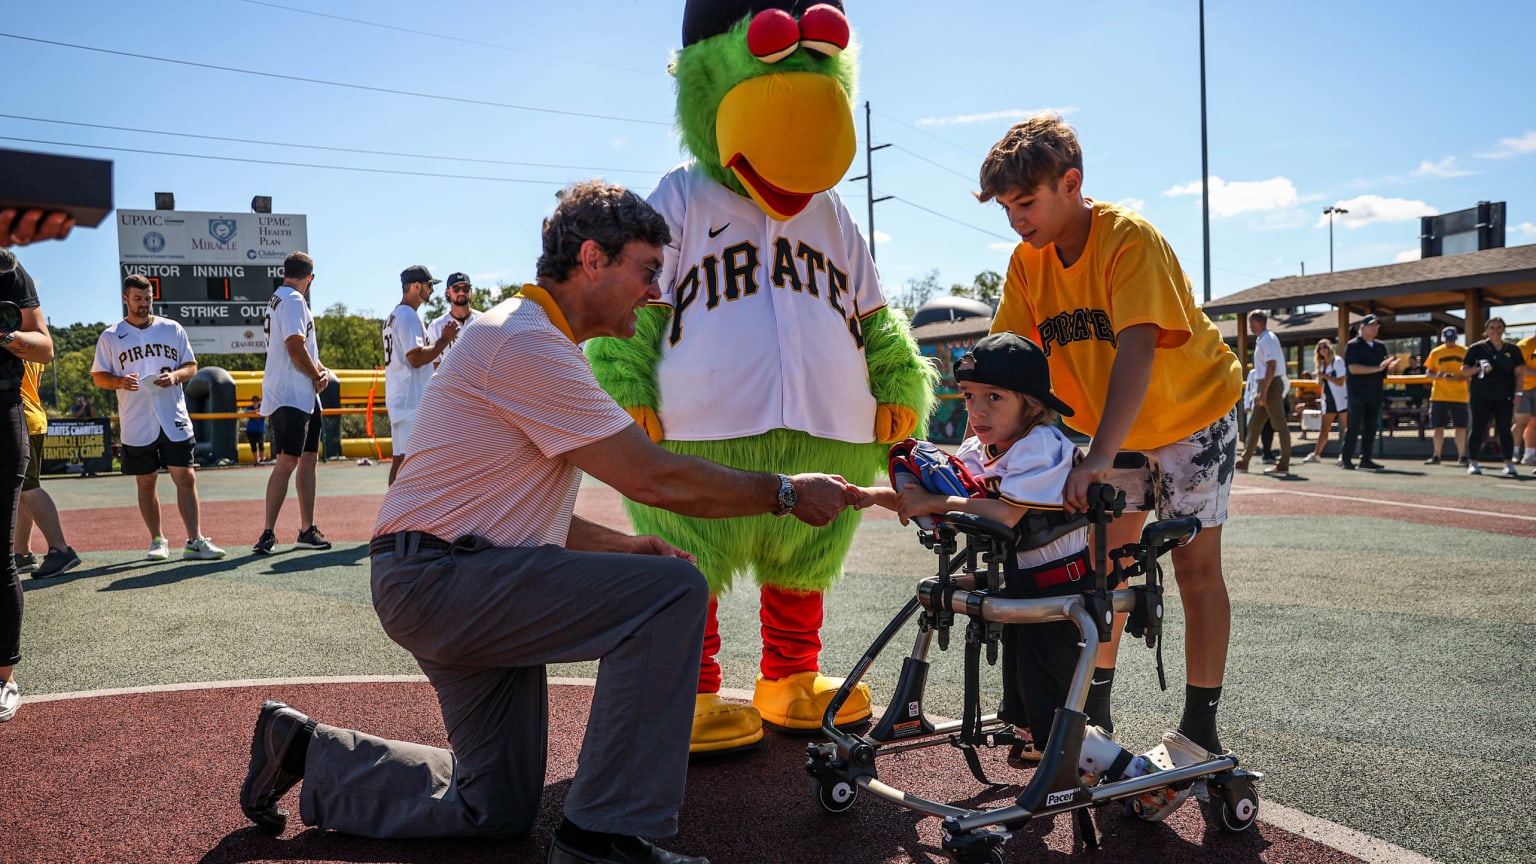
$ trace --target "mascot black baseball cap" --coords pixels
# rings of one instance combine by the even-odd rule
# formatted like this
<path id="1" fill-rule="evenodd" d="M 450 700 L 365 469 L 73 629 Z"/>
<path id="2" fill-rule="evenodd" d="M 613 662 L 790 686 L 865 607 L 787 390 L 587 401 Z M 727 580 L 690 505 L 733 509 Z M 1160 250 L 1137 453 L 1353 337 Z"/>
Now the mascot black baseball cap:
<path id="1" fill-rule="evenodd" d="M 1073 417 L 1074 411 L 1054 395 L 1051 388 L 1048 364 L 1045 354 L 1035 343 L 1009 331 L 984 336 L 956 365 L 954 374 L 957 381 L 968 381 L 1010 390 L 1031 396 L 1062 416 Z"/>
<path id="2" fill-rule="evenodd" d="M 813 5 L 826 4 L 843 11 L 842 0 L 687 0 L 683 18 L 683 41 L 684 47 L 728 31 L 744 18 L 748 18 L 768 9 L 781 9 L 797 17 Z"/>
<path id="3" fill-rule="evenodd" d="M 443 280 L 433 278 L 428 268 L 422 265 L 414 265 L 405 269 L 401 274 L 401 281 L 402 285 L 406 285 L 416 282 L 426 282 L 434 285 L 439 283 Z"/>

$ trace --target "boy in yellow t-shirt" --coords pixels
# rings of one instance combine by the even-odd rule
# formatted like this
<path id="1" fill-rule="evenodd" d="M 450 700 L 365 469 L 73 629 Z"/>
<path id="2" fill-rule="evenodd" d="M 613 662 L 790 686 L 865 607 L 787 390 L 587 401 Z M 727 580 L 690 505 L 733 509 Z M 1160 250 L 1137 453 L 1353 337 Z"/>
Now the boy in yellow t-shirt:
<path id="1" fill-rule="evenodd" d="M 1062 498 L 1069 509 L 1085 509 L 1088 484 L 1105 481 L 1126 492 L 1127 514 L 1109 526 L 1110 549 L 1136 540 L 1148 510 L 1165 519 L 1196 514 L 1205 528 L 1194 541 L 1171 554 L 1186 615 L 1187 697 L 1178 732 L 1167 736 L 1170 752 L 1196 759 L 1222 750 L 1215 723 L 1229 639 L 1230 607 L 1222 571 L 1220 541 L 1236 460 L 1237 404 L 1243 390 L 1241 364 L 1195 301 L 1188 280 L 1171 248 L 1155 228 L 1131 210 L 1083 197 L 1083 155 L 1074 130 L 1058 116 L 1046 113 L 1017 124 L 992 148 L 981 168 L 980 201 L 998 200 L 1022 241 L 1013 254 L 992 332 L 1011 330 L 1043 346 L 1057 394 L 1075 411 L 1067 425 L 1093 439 L 1087 455 L 1068 475 Z M 1088 702 L 1095 716 L 1106 717 L 1117 646 L 1103 645 Z M 1122 449 L 1141 451 L 1149 458 L 1145 469 L 1113 470 L 1114 456 Z"/>
<path id="2" fill-rule="evenodd" d="M 1447 425 L 1453 426 L 1458 458 L 1462 464 L 1467 464 L 1468 386 L 1461 374 L 1466 349 L 1457 344 L 1458 334 L 1454 327 L 1447 326 L 1441 330 L 1442 343 L 1431 350 L 1425 362 L 1426 375 L 1431 379 L 1430 408 L 1430 423 L 1433 430 L 1433 454 L 1424 464 L 1439 464 L 1443 453 L 1444 431 Z"/>

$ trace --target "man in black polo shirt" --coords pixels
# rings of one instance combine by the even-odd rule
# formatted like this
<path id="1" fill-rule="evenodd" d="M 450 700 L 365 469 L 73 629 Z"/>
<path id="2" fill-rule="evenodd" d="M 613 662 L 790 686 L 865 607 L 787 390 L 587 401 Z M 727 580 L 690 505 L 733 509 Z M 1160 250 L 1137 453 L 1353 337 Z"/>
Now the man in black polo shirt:
<path id="1" fill-rule="evenodd" d="M 1348 382 L 1348 423 L 1338 463 L 1340 467 L 1350 470 L 1356 468 L 1352 460 L 1357 440 L 1361 443 L 1360 467 L 1374 470 L 1383 467 L 1371 459 L 1372 448 L 1380 421 L 1383 403 L 1383 387 L 1387 373 L 1397 365 L 1398 358 L 1389 354 L 1385 345 L 1375 340 L 1381 324 L 1375 315 L 1367 315 L 1360 322 L 1358 336 L 1348 342 L 1344 353 Z"/>

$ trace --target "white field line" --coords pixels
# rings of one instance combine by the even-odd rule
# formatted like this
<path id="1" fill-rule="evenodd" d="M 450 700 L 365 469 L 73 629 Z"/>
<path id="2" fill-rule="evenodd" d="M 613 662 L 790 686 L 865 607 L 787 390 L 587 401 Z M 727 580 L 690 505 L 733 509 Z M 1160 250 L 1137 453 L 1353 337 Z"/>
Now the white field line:
<path id="1" fill-rule="evenodd" d="M 1428 510 L 1536 522 L 1536 516 L 1532 516 L 1491 511 L 1473 510 L 1465 508 L 1420 504 L 1352 496 L 1281 489 L 1271 490 L 1264 489 L 1256 490 L 1244 489 L 1241 494 L 1295 495 L 1341 501 L 1351 501 L 1393 507 Z M 1239 490 L 1233 490 L 1234 494 Z"/>

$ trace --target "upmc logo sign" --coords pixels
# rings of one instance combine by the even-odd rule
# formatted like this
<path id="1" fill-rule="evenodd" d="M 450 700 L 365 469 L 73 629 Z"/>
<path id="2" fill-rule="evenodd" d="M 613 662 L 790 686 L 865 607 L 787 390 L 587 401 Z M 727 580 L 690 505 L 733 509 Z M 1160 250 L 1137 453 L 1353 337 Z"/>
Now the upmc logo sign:
<path id="1" fill-rule="evenodd" d="M 120 212 L 120 224 L 127 227 L 160 226 L 165 224 L 164 217 L 159 214 L 147 214 L 127 212 Z"/>
<path id="2" fill-rule="evenodd" d="M 280 262 L 292 251 L 308 251 L 307 218 L 300 214 L 265 214 L 194 211 L 119 210 L 118 214 L 119 262 L 125 265 L 162 263 L 220 265 Z"/>

